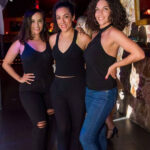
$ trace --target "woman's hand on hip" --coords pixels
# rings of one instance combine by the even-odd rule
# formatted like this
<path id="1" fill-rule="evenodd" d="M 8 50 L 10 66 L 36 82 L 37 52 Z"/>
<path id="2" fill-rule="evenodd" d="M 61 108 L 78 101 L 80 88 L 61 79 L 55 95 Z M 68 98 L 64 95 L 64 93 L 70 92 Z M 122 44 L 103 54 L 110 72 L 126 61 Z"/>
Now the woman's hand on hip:
<path id="1" fill-rule="evenodd" d="M 105 77 L 106 81 L 108 78 L 110 74 L 112 77 L 112 78 L 116 79 L 117 68 L 113 65 L 111 65 L 108 69 L 107 73 Z"/>
<path id="2" fill-rule="evenodd" d="M 35 77 L 33 73 L 24 73 L 24 75 L 20 78 L 19 82 L 22 83 L 32 84 L 30 83 L 33 82 Z"/>

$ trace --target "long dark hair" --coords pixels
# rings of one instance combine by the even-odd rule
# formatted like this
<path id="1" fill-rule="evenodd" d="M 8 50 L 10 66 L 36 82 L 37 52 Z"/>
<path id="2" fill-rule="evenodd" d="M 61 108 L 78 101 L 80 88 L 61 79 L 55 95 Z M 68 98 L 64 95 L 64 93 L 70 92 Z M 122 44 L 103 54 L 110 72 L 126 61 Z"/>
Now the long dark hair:
<path id="1" fill-rule="evenodd" d="M 110 20 L 113 26 L 122 31 L 129 23 L 125 9 L 122 5 L 120 1 L 121 0 L 106 0 L 106 2 L 107 2 L 109 6 L 111 11 Z M 89 5 L 88 7 L 87 14 L 88 18 L 87 16 L 87 23 L 90 28 L 95 31 L 99 30 L 99 25 L 95 18 L 95 9 L 97 4 L 99 0 L 92 0 Z"/>
<path id="2" fill-rule="evenodd" d="M 38 9 L 34 9 L 27 11 L 24 15 L 23 22 L 19 33 L 17 37 L 18 40 L 23 44 L 29 40 L 32 40 L 33 38 L 31 34 L 31 25 L 32 21 L 31 23 L 32 19 L 31 21 L 32 16 L 36 13 L 38 13 L 42 14 L 43 18 L 43 28 L 40 34 L 40 38 L 44 41 L 47 41 L 48 39 L 48 31 L 46 25 L 44 12 L 42 10 Z"/>
<path id="3" fill-rule="evenodd" d="M 54 31 L 57 32 L 60 30 L 57 24 L 56 17 L 56 10 L 59 8 L 63 7 L 68 8 L 68 9 L 72 16 L 76 15 L 75 14 L 75 9 L 73 4 L 67 1 L 63 1 L 65 2 L 57 2 L 53 8 L 53 17 L 54 27 Z"/>

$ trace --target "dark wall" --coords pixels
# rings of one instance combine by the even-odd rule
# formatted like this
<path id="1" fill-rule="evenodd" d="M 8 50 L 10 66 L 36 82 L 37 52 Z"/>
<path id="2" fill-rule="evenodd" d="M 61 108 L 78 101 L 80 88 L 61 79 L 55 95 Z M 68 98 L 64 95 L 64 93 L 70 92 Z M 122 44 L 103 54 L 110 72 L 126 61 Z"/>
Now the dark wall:
<path id="1" fill-rule="evenodd" d="M 8 2 L 4 10 L 4 16 L 7 17 L 19 17 L 23 16 L 24 12 L 27 10 L 35 7 L 35 0 L 13 0 L 13 2 L 8 1 Z M 54 4 L 58 1 L 60 1 L 58 0 L 39 0 L 39 4 L 41 9 L 42 9 L 46 12 L 47 16 L 50 16 L 51 18 L 52 13 L 52 9 Z M 68 0 L 69 1 L 73 2 L 75 4 L 76 10 L 76 17 L 77 17 L 83 14 L 85 11 L 90 0 Z M 67 0 L 59 0 L 61 1 L 67 1 Z"/>

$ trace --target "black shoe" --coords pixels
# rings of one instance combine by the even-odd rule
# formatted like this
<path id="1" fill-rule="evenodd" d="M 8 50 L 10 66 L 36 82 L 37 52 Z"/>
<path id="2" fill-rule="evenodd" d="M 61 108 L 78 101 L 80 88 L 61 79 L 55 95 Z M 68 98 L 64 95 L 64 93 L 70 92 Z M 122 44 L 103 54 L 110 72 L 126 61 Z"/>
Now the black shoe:
<path id="1" fill-rule="evenodd" d="M 108 129 L 107 134 L 107 138 L 108 140 L 111 139 L 116 135 L 118 138 L 118 129 L 119 128 L 115 127 L 112 129 Z"/>

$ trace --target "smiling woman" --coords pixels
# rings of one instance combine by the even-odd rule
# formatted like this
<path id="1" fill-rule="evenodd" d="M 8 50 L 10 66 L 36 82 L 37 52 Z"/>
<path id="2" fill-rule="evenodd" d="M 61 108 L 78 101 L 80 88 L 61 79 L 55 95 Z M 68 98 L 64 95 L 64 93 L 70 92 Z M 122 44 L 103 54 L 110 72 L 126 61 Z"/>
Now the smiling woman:
<path id="1" fill-rule="evenodd" d="M 55 110 L 56 120 L 58 132 L 58 150 L 82 150 L 81 145 L 79 141 L 79 136 L 82 123 L 84 119 L 85 113 L 84 99 L 85 89 L 85 72 L 84 65 L 83 52 L 89 43 L 90 39 L 87 35 L 83 34 L 79 34 L 73 27 L 73 22 L 75 18 L 74 8 L 72 4 L 68 2 L 58 2 L 54 8 L 54 20 L 55 26 L 58 32 L 49 37 L 49 41 L 52 49 L 52 53 L 56 63 L 55 79 L 52 85 L 52 100 L 53 106 Z"/>
<path id="2" fill-rule="evenodd" d="M 4 59 L 2 66 L 7 72 L 9 75 L 20 83 L 20 96 L 22 104 L 27 113 L 31 120 L 33 125 L 33 145 L 32 150 L 45 150 L 47 146 L 48 136 L 49 138 L 51 133 L 47 136 L 51 122 L 49 124 L 49 118 L 51 121 L 51 117 L 54 113 L 51 104 L 51 97 L 49 91 L 50 86 L 54 76 L 53 71 L 52 65 L 53 63 L 53 59 L 50 47 L 48 43 L 48 36 L 44 14 L 42 10 L 33 9 L 26 12 L 24 16 L 23 22 L 19 33 L 18 38 L 10 47 Z M 15 71 L 11 65 L 17 56 L 19 53 L 22 63 L 24 72 L 21 76 Z"/>
<path id="3" fill-rule="evenodd" d="M 125 9 L 121 4 L 119 0 L 92 0 L 89 6 L 88 11 L 88 15 L 87 22 L 90 28 L 94 30 L 99 31 L 98 33 L 89 44 L 85 51 L 84 55 L 86 66 L 86 85 L 87 85 L 85 98 L 86 108 L 87 113 L 81 130 L 80 136 L 80 140 L 82 144 L 84 150 L 106 150 L 107 148 L 106 130 L 105 121 L 115 104 L 117 99 L 116 69 L 118 68 L 137 61 L 142 59 L 145 57 L 144 53 L 140 47 L 121 32 L 128 24 L 128 21 Z M 125 58 L 120 61 L 116 61 L 118 50 L 120 46 L 130 54 Z"/>
<path id="4" fill-rule="evenodd" d="M 37 13 L 34 15 L 33 16 L 31 19 L 31 32 L 33 37 L 35 37 L 35 36 L 40 34 L 43 28 L 44 21 L 43 20 L 41 13 Z"/>

